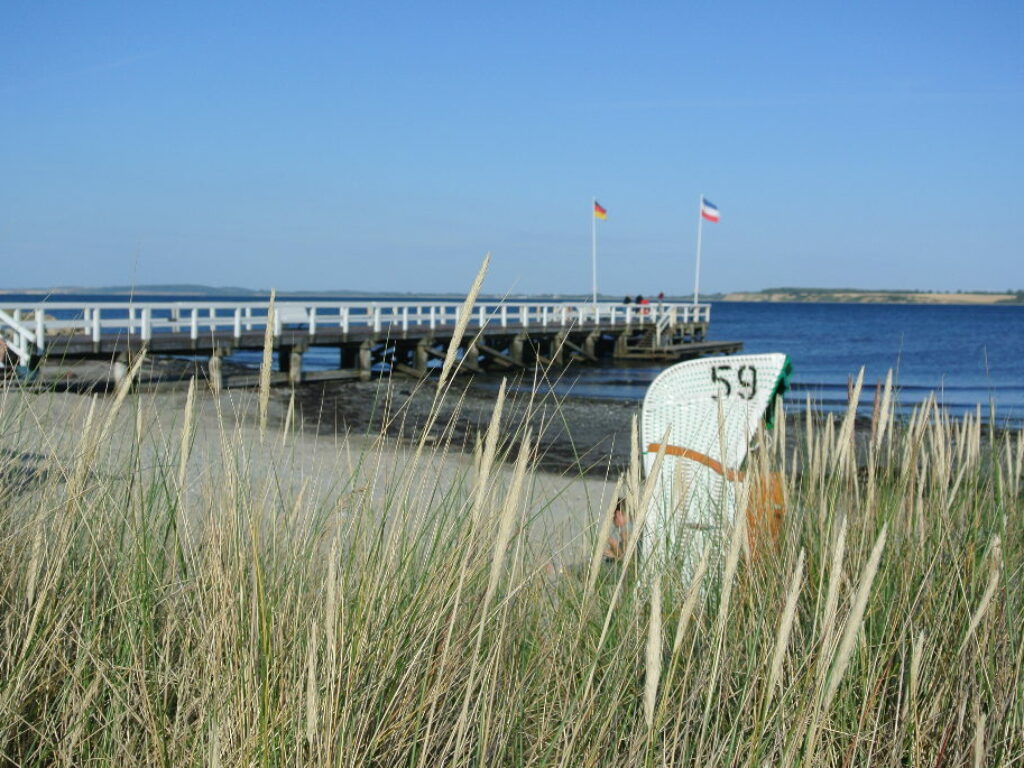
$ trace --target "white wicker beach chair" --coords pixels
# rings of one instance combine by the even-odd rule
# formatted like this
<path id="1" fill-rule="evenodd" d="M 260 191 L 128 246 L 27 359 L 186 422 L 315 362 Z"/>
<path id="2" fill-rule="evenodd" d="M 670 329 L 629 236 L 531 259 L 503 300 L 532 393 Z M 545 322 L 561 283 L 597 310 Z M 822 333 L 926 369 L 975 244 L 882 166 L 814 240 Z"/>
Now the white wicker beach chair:
<path id="1" fill-rule="evenodd" d="M 667 556 L 671 548 L 683 548 L 685 552 L 698 555 L 732 523 L 741 504 L 742 467 L 751 439 L 777 397 L 786 389 L 791 366 L 783 353 L 706 358 L 680 363 L 665 370 L 651 384 L 643 402 L 641 432 L 645 472 L 649 475 L 663 439 L 668 442 L 644 528 L 644 537 L 652 553 Z"/>

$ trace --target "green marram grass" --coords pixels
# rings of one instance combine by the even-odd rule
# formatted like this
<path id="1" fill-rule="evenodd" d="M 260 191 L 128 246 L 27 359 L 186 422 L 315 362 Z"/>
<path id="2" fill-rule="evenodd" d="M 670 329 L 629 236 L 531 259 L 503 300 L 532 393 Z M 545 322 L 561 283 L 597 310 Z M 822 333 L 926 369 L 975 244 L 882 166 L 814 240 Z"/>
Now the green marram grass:
<path id="1" fill-rule="evenodd" d="M 0 759 L 3 765 L 309 766 L 715 766 L 1024 765 L 1024 610 L 1022 606 L 1022 435 L 993 433 L 977 414 L 954 421 L 929 402 L 908 421 L 894 422 L 888 387 L 869 439 L 858 446 L 852 418 L 802 418 L 795 452 L 783 450 L 785 422 L 761 439 L 747 473 L 782 472 L 788 511 L 777 543 L 735 525 L 708 557 L 654 562 L 646 546 L 628 551 L 628 565 L 555 569 L 529 536 L 535 510 L 546 504 L 531 491 L 539 436 L 502 419 L 502 395 L 471 462 L 454 462 L 447 425 L 438 425 L 442 439 L 409 446 L 397 468 L 384 460 L 399 447 L 387 437 L 364 441 L 331 475 L 296 483 L 288 457 L 295 424 L 265 433 L 266 445 L 244 440 L 231 414 L 221 414 L 215 459 L 195 472 L 196 403 L 207 395 L 191 391 L 172 429 L 155 429 L 146 417 L 147 394 L 84 399 L 75 430 L 50 427 L 29 393 L 0 395 L 0 447 L 37 442 L 35 453 L 5 448 L 0 459 Z M 620 484 L 634 510 L 650 492 L 635 462 Z M 611 510 L 601 509 L 580 528 L 597 553 Z M 267 419 L 262 397 L 251 407 L 253 424 Z M 444 474 L 433 469 L 446 460 L 465 469 Z"/>

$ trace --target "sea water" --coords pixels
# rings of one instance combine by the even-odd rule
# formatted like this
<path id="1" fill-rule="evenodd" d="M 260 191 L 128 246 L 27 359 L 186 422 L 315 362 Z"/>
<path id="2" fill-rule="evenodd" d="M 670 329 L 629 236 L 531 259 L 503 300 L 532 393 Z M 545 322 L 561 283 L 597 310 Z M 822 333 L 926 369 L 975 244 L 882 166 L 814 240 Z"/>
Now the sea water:
<path id="1" fill-rule="evenodd" d="M 958 416 L 982 404 L 986 418 L 994 403 L 997 423 L 1018 426 L 1024 421 L 1024 306 L 897 305 L 715 302 L 712 308 L 709 339 L 743 341 L 745 353 L 785 352 L 793 363 L 792 390 L 786 400 L 803 402 L 809 395 L 816 407 L 831 411 L 847 408 L 848 382 L 864 367 L 864 386 L 860 403 L 869 412 L 876 384 L 892 370 L 900 407 L 904 412 L 934 393 L 939 403 Z M 559 392 L 591 397 L 619 397 L 639 400 L 661 367 L 652 363 L 622 367 L 579 367 L 553 387 Z"/>

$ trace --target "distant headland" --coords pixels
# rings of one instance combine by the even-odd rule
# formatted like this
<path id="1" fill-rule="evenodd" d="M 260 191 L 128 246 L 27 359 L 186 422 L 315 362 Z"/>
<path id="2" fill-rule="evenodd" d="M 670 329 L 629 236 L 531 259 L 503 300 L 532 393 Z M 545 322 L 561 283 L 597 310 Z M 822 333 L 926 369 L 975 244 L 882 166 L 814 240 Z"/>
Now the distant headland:
<path id="1" fill-rule="evenodd" d="M 895 304 L 924 304 L 993 305 L 1024 304 L 1024 290 L 1001 292 L 969 291 L 945 292 L 910 290 L 882 290 L 809 288 L 783 287 L 766 289 L 754 292 L 735 292 L 722 295 L 720 300 L 731 302 L 773 302 L 828 303 Z"/>

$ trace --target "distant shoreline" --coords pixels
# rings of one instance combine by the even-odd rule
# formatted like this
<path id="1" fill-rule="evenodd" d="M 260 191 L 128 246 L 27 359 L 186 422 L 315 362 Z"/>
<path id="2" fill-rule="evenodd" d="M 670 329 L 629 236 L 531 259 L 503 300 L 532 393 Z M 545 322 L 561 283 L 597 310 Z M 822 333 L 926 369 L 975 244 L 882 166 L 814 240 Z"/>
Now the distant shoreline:
<path id="1" fill-rule="evenodd" d="M 758 291 L 744 291 L 705 294 L 700 298 L 704 301 L 735 303 L 832 303 L 849 304 L 953 306 L 1024 306 L 1024 291 L 995 293 L 978 291 L 955 293 L 917 291 L 797 288 L 781 288 Z M 76 287 L 13 289 L 0 289 L 0 297 L 18 295 L 58 298 L 73 295 L 89 295 L 119 297 L 127 295 L 139 295 L 214 299 L 227 296 L 260 300 L 268 297 L 271 291 L 243 288 L 234 286 L 218 287 L 191 285 L 141 285 L 137 286 Z M 277 291 L 277 296 L 281 301 L 296 297 L 328 301 L 387 298 L 417 300 L 459 300 L 465 295 L 458 292 L 415 293 L 403 291 L 310 290 Z M 576 294 L 542 294 L 524 295 L 482 294 L 480 298 L 486 301 L 556 301 L 587 302 L 590 297 Z M 685 302 L 690 300 L 690 296 L 668 296 L 666 301 Z M 599 296 L 601 302 L 620 302 L 619 296 Z"/>
<path id="2" fill-rule="evenodd" d="M 986 293 L 980 292 L 948 293 L 901 291 L 865 291 L 843 290 L 837 291 L 815 290 L 802 291 L 795 289 L 788 290 L 753 292 L 738 292 L 726 294 L 718 301 L 741 303 L 829 303 L 862 304 L 923 305 L 996 306 L 1024 306 L 1024 293 Z"/>

